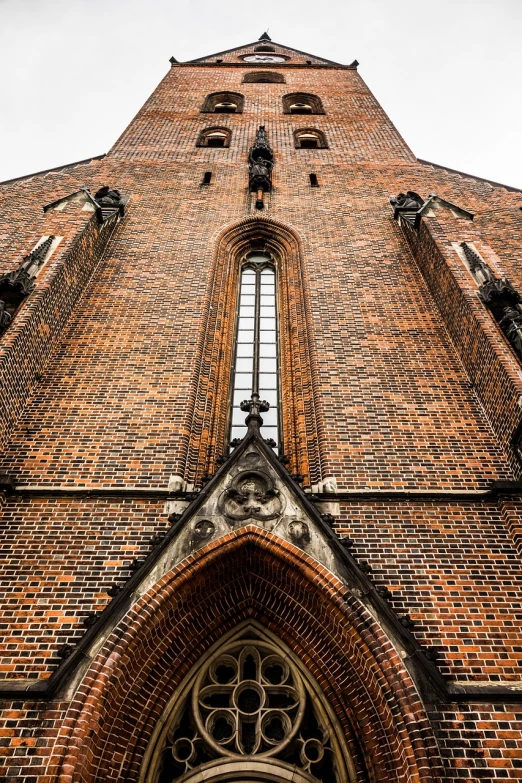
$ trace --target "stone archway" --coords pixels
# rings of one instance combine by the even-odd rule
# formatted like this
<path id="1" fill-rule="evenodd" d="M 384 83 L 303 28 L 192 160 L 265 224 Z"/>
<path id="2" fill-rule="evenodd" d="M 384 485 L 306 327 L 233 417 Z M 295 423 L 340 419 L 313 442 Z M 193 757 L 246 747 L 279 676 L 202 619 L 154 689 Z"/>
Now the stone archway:
<path id="1" fill-rule="evenodd" d="M 84 679 L 69 710 L 52 762 L 60 783 L 137 780 L 148 743 L 175 690 L 209 648 L 243 622 L 255 620 L 292 650 L 316 681 L 341 728 L 359 779 L 385 783 L 433 783 L 439 756 L 424 709 L 402 661 L 376 621 L 334 575 L 296 547 L 255 526 L 247 525 L 198 550 L 178 564 L 139 600 L 106 641 Z"/>

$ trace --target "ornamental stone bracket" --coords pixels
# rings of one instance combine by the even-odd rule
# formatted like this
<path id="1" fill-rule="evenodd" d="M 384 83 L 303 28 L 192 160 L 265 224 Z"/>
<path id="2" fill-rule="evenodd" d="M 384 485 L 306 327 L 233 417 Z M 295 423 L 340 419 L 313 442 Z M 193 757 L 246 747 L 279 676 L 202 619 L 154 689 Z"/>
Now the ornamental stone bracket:
<path id="1" fill-rule="evenodd" d="M 430 194 L 425 201 L 418 193 L 408 190 L 406 194 L 400 192 L 397 196 L 389 198 L 389 201 L 394 210 L 394 219 L 398 221 L 401 226 L 408 225 L 418 230 L 420 223 L 422 217 L 433 217 L 438 210 L 443 209 L 449 210 L 454 216 L 466 219 L 472 221 L 474 217 L 472 213 L 454 204 L 435 194 Z"/>
<path id="2" fill-rule="evenodd" d="M 93 196 L 88 188 L 83 188 L 66 195 L 55 201 L 43 206 L 43 212 L 54 211 L 63 211 L 69 202 L 78 202 L 83 204 L 83 208 L 87 211 L 95 212 L 99 224 L 103 224 L 111 217 L 115 215 L 119 217 L 123 217 L 125 213 L 125 208 L 130 198 L 122 195 L 119 190 L 110 188 L 109 186 L 102 186 Z"/>

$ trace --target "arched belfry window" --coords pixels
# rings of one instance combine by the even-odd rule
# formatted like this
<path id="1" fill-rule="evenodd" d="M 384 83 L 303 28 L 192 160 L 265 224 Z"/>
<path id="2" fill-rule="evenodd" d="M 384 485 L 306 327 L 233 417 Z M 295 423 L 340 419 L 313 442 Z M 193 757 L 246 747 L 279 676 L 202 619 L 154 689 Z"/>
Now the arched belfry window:
<path id="1" fill-rule="evenodd" d="M 202 147 L 222 148 L 230 146 L 231 133 L 229 129 L 220 127 L 206 128 L 200 134 L 197 142 L 197 146 Z"/>
<path id="2" fill-rule="evenodd" d="M 276 270 L 271 256 L 264 253 L 251 253 L 241 264 L 239 280 L 239 293 L 235 342 L 235 351 L 231 427 L 230 434 L 231 440 L 240 439 L 246 434 L 245 414 L 239 407 L 241 402 L 256 393 L 270 404 L 269 412 L 263 414 L 264 425 L 261 431 L 264 437 L 273 441 L 276 449 L 280 444 L 279 407 L 279 380 L 276 278 Z"/>
<path id="3" fill-rule="evenodd" d="M 147 754 L 146 767 L 139 779 L 145 783 L 187 783 L 243 781 L 268 781 L 274 783 L 350 783 L 355 780 L 354 769 L 340 729 L 326 703 L 322 703 L 317 689 L 307 675 L 281 646 L 256 634 L 224 643 L 201 663 L 178 699 L 167 708 Z"/>
<path id="4" fill-rule="evenodd" d="M 320 98 L 316 95 L 305 93 L 294 93 L 292 94 L 288 94 L 283 97 L 283 107 L 284 113 L 293 114 L 324 114 L 324 110 Z"/>
<path id="5" fill-rule="evenodd" d="M 240 113 L 243 111 L 244 99 L 241 94 L 233 92 L 220 92 L 208 95 L 205 100 L 201 111 L 207 113 Z"/>
<path id="6" fill-rule="evenodd" d="M 295 147 L 298 149 L 323 149 L 328 147 L 324 134 L 320 131 L 316 129 L 302 129 L 294 131 L 294 135 Z"/>

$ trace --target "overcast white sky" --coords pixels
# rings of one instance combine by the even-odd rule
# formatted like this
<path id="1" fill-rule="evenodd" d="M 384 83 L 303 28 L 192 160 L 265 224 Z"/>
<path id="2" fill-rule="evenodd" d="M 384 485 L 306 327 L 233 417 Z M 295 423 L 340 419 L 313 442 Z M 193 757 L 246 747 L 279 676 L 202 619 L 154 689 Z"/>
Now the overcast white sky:
<path id="1" fill-rule="evenodd" d="M 107 151 L 167 71 L 171 54 L 183 61 L 256 40 L 267 27 L 273 40 L 344 63 L 360 60 L 360 73 L 417 156 L 459 170 L 522 188 L 522 157 L 519 150 L 522 121 L 522 0 L 443 0 L 402 3 L 391 0 L 225 0 L 194 0 L 190 3 L 175 0 L 0 0 L 0 180 L 87 158 Z"/>

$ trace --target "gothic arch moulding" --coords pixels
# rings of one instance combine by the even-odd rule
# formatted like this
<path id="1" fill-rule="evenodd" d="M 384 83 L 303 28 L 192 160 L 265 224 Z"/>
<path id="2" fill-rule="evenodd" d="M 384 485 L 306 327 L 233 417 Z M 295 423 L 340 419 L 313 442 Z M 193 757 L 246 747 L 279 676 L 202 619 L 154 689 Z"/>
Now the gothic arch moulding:
<path id="1" fill-rule="evenodd" d="M 248 780 L 266 780 L 267 776 L 276 783 L 356 783 L 356 770 L 342 730 L 316 682 L 302 663 L 280 640 L 257 623 L 242 623 L 235 632 L 213 646 L 194 668 L 169 702 L 149 742 L 138 783 L 170 783 L 182 779 L 188 783 L 199 780 L 203 773 L 208 782 L 244 778 L 248 768 Z"/>
<path id="2" fill-rule="evenodd" d="M 103 781 L 152 781 L 153 752 L 183 736 L 168 735 L 176 709 L 183 711 L 186 699 L 213 688 L 211 667 L 221 654 L 229 657 L 232 703 L 256 720 L 256 705 L 241 705 L 239 697 L 248 686 L 262 701 L 272 688 L 272 673 L 265 677 L 267 663 L 283 668 L 282 678 L 295 705 L 288 705 L 288 718 L 279 717 L 284 732 L 297 739 L 292 752 L 300 759 L 301 770 L 293 783 L 321 783 L 306 765 L 315 763 L 308 753 L 299 753 L 309 734 L 297 737 L 303 724 L 298 716 L 302 687 L 315 705 L 315 715 L 322 727 L 316 751 L 338 759 L 342 783 L 355 780 L 373 783 L 434 783 L 439 757 L 421 701 L 399 655 L 371 615 L 338 578 L 301 550 L 255 525 L 246 525 L 201 547 L 174 566 L 135 603 L 104 642 L 74 696 L 48 768 L 49 778 L 64 783 L 96 783 Z M 250 780 L 283 781 L 290 760 L 279 757 L 278 724 L 269 729 L 270 712 L 261 716 L 268 754 L 278 758 L 278 774 L 272 778 L 256 766 Z M 259 647 L 262 671 L 249 670 L 247 678 L 235 675 L 244 646 Z M 208 712 L 203 705 L 200 721 L 204 731 L 214 731 Z M 193 758 L 193 749 L 188 742 L 178 755 Z M 230 746 L 232 763 L 241 753 Z M 237 777 L 237 770 L 230 767 L 228 781 Z M 248 763 L 256 764 L 255 754 L 249 754 Z M 242 636 L 253 643 L 239 645 Z"/>
<path id="3" fill-rule="evenodd" d="M 256 250 L 270 254 L 277 271 L 280 352 L 281 358 L 280 379 L 283 404 L 282 431 L 285 452 L 290 461 L 288 466 L 291 472 L 305 476 L 305 486 L 316 485 L 322 480 L 322 421 L 316 391 L 316 366 L 310 324 L 306 276 L 303 266 L 303 253 L 300 238 L 291 228 L 280 222 L 267 218 L 248 218 L 225 229 L 217 236 L 208 292 L 208 311 L 199 339 L 200 371 L 195 382 L 193 416 L 184 477 L 189 487 L 198 483 L 203 475 L 214 471 L 218 460 L 227 450 L 234 332 L 240 262 L 248 252 Z"/>

